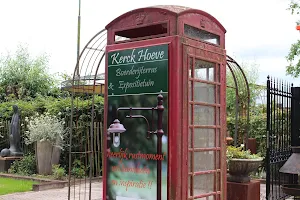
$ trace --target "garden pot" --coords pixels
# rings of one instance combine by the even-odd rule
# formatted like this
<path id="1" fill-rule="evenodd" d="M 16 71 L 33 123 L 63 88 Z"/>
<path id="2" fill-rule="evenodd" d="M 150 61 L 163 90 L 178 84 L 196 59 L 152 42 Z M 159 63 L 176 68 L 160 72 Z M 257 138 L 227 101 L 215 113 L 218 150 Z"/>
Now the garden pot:
<path id="1" fill-rule="evenodd" d="M 229 174 L 227 177 L 227 181 L 233 182 L 244 183 L 250 182 L 249 172 L 250 173 L 256 171 L 261 164 L 263 160 L 263 158 L 259 158 L 255 159 L 230 159 L 228 162 L 228 170 Z"/>
<path id="2" fill-rule="evenodd" d="M 37 168 L 38 174 L 47 175 L 48 175 L 52 174 L 52 165 L 56 165 L 59 164 L 59 161 L 61 150 L 59 147 L 53 146 L 50 142 L 46 141 L 41 141 L 43 142 L 37 142 L 36 146 L 36 150 Z"/>

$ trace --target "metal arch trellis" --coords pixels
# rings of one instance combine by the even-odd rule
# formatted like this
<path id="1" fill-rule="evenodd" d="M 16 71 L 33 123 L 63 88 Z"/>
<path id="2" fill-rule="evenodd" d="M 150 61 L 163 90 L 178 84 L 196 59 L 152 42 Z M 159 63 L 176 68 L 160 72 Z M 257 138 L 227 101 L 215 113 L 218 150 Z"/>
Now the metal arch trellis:
<path id="1" fill-rule="evenodd" d="M 73 78 L 74 79 L 62 82 L 62 89 L 72 92 L 72 105 L 70 125 L 69 152 L 69 176 L 68 199 L 87 199 L 91 200 L 93 196 L 100 195 L 96 192 L 92 194 L 92 183 L 100 178 L 101 166 L 99 170 L 99 162 L 103 163 L 101 158 L 103 150 L 102 147 L 102 127 L 101 122 L 95 121 L 95 97 L 104 93 L 104 85 L 105 73 L 99 73 L 100 66 L 104 64 L 103 59 L 105 58 L 106 36 L 106 30 L 103 29 L 90 39 L 81 52 L 78 58 L 74 72 Z M 246 138 L 248 138 L 249 110 L 250 98 L 249 86 L 245 75 L 242 69 L 235 60 L 228 56 L 227 57 L 227 65 L 234 79 L 235 87 L 229 87 L 235 89 L 236 93 L 236 105 L 235 141 L 235 145 L 237 140 L 238 118 L 240 116 L 238 106 L 240 102 L 239 97 L 240 92 L 246 90 L 248 99 L 246 112 L 247 118 L 247 123 Z M 83 116 L 79 115 L 80 106 L 82 106 L 78 100 L 78 93 L 89 96 L 88 102 L 91 107 L 91 118 L 79 119 Z M 76 176 L 74 176 L 74 167 L 78 170 L 83 170 L 85 174 L 84 178 L 76 181 Z M 82 166 L 78 164 L 77 160 L 85 162 Z M 122 41 L 122 37 L 116 39 Z"/>
<path id="2" fill-rule="evenodd" d="M 104 85 L 105 73 L 99 73 L 100 65 L 104 64 L 103 59 L 105 58 L 106 36 L 106 30 L 103 29 L 90 39 L 81 52 L 76 63 L 72 80 L 63 81 L 60 87 L 64 90 L 69 90 L 72 94 L 72 105 L 71 112 L 69 144 L 69 154 L 68 199 L 88 199 L 90 200 L 100 196 L 99 190 L 94 190 L 98 192 L 92 193 L 92 184 L 97 183 L 101 178 L 102 153 L 102 125 L 101 121 L 97 121 L 95 102 L 95 97 L 104 93 Z M 89 113 L 90 117 L 84 116 L 80 112 L 84 105 L 79 99 L 78 97 L 83 97 L 91 109 Z M 78 172 L 83 178 L 78 177 Z M 121 41 L 121 37 L 116 39 Z"/>
<path id="3" fill-rule="evenodd" d="M 246 131 L 244 137 L 245 148 L 249 147 L 248 146 L 249 128 L 250 115 L 249 111 L 250 107 L 250 93 L 249 84 L 246 76 L 243 70 L 239 64 L 231 57 L 227 55 L 227 66 L 229 70 L 230 71 L 234 81 L 234 86 L 228 86 L 227 84 L 227 88 L 230 88 L 235 90 L 235 128 L 234 139 L 234 143 L 235 147 L 237 145 L 239 125 L 239 117 L 241 117 L 241 115 L 246 115 Z M 246 104 L 242 111 L 241 109 L 240 111 L 240 106 L 242 102 L 241 99 L 242 93 L 246 94 Z"/>
<path id="4" fill-rule="evenodd" d="M 98 74 L 99 67 L 105 57 L 106 37 L 106 30 L 101 30 L 87 43 L 80 54 L 76 64 L 72 81 L 67 81 L 63 83 L 62 88 L 72 92 L 72 102 L 70 126 L 69 151 L 69 176 L 68 199 L 91 199 L 101 194 L 92 194 L 92 183 L 94 183 L 94 179 L 99 180 L 101 173 L 101 165 L 102 161 L 101 157 L 102 151 L 102 127 L 101 122 L 95 120 L 95 98 L 96 87 L 103 85 L 101 78 L 103 82 L 103 76 Z M 83 106 L 82 100 L 80 102 L 77 93 L 79 92 L 89 96 L 86 101 L 91 108 L 90 117 L 81 115 L 80 111 Z"/>

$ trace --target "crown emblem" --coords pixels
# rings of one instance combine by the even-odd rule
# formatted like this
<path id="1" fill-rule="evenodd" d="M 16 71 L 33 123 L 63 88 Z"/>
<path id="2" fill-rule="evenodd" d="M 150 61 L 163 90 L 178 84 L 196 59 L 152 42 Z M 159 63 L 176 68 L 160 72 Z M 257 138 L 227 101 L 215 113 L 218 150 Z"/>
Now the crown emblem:
<path id="1" fill-rule="evenodd" d="M 138 24 L 142 24 L 144 20 L 146 15 L 144 14 L 146 13 L 140 13 L 136 15 L 136 22 L 137 26 Z"/>
<path id="2" fill-rule="evenodd" d="M 205 21 L 206 20 L 202 19 L 200 21 L 200 26 L 203 28 L 205 28 Z"/>

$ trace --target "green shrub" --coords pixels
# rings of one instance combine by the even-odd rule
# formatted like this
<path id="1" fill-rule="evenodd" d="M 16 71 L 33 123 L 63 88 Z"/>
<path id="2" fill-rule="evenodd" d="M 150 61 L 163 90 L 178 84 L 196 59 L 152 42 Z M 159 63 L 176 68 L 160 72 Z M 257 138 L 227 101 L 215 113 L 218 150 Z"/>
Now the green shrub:
<path id="1" fill-rule="evenodd" d="M 72 171 L 71 171 L 73 176 L 75 176 L 77 178 L 83 178 L 85 175 L 85 168 L 83 164 L 82 164 L 80 160 L 77 159 L 73 161 L 73 164 Z"/>
<path id="2" fill-rule="evenodd" d="M 66 172 L 64 168 L 60 167 L 60 165 L 53 165 L 52 168 L 53 177 L 58 180 L 62 180 L 65 176 L 66 174 Z"/>
<path id="3" fill-rule="evenodd" d="M 35 156 L 31 154 L 27 154 L 20 160 L 14 161 L 11 166 L 8 172 L 11 173 L 22 175 L 27 175 L 27 176 L 31 175 L 36 174 L 36 163 Z"/>
<path id="4" fill-rule="evenodd" d="M 226 155 L 229 160 L 233 158 L 238 159 L 250 159 L 261 158 L 260 154 L 251 154 L 251 151 L 249 150 L 246 151 L 241 147 L 227 146 L 227 150 Z"/>

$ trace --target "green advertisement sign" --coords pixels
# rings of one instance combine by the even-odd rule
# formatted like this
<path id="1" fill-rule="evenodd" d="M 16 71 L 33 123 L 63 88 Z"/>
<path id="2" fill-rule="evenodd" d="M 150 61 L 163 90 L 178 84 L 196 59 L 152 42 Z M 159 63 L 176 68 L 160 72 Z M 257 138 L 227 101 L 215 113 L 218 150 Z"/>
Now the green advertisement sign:
<path id="1" fill-rule="evenodd" d="M 117 95 L 142 94 L 140 93 L 149 94 L 156 93 L 160 91 L 166 92 L 168 87 L 168 78 L 166 75 L 169 69 L 165 66 L 168 66 L 168 45 L 160 45 L 158 46 L 154 46 L 143 48 L 132 49 L 124 50 L 120 51 L 110 52 L 108 56 L 108 95 Z"/>
<path id="2" fill-rule="evenodd" d="M 108 54 L 108 114 L 107 127 L 111 126 L 115 119 L 119 120 L 126 130 L 118 135 L 114 133 L 109 133 L 110 139 L 108 142 L 107 163 L 107 195 L 106 200 L 167 200 L 168 146 L 168 45 L 158 45 L 154 46 L 110 52 Z M 162 137 L 162 152 L 157 153 L 158 138 L 155 132 L 158 128 L 158 114 L 157 109 L 159 93 L 163 96 L 162 129 L 164 133 Z M 157 170 L 158 162 L 161 163 L 161 177 L 157 176 Z M 161 188 L 161 195 L 157 199 L 157 188 Z M 156 183 L 159 179 L 162 181 L 159 185 Z M 147 137 L 149 131 L 154 133 Z M 120 143 L 113 143 L 118 139 Z"/>

